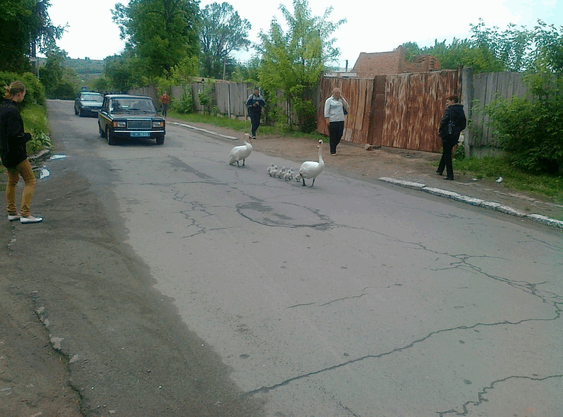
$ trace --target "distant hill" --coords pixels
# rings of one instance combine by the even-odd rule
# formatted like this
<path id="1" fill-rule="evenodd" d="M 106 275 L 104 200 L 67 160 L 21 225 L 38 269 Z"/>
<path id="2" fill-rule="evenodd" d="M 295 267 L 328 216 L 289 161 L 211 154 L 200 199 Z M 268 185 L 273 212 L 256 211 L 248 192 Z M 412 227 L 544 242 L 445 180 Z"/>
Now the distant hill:
<path id="1" fill-rule="evenodd" d="M 75 87 L 78 90 L 86 88 L 92 88 L 92 81 L 95 80 L 103 75 L 104 65 L 104 60 L 95 60 L 87 58 L 83 59 L 76 59 L 66 58 L 63 65 L 68 69 L 71 74 L 67 77 L 67 81 L 70 81 Z M 37 57 L 38 65 L 41 66 L 45 65 L 46 61 L 46 57 Z"/>
<path id="2" fill-rule="evenodd" d="M 93 75 L 97 74 L 98 76 L 102 75 L 104 67 L 104 61 L 102 60 L 80 59 L 73 59 L 67 58 L 64 64 L 75 70 L 77 74 L 82 75 L 82 74 Z"/>
<path id="3" fill-rule="evenodd" d="M 80 81 L 81 87 L 91 85 L 90 82 L 102 76 L 104 67 L 104 60 L 79 59 L 73 59 L 67 58 L 65 61 L 65 65 L 76 72 L 77 76 Z"/>

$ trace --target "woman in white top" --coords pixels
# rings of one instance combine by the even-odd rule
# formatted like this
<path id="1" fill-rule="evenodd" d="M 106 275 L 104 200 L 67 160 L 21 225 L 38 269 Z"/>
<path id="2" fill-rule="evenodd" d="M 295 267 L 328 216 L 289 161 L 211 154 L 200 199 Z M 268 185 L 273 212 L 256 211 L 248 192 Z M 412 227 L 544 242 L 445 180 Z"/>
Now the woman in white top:
<path id="1" fill-rule="evenodd" d="M 341 92 L 340 88 L 334 88 L 332 92 L 332 96 L 325 101 L 324 116 L 328 125 L 330 141 L 330 151 L 331 155 L 336 155 L 336 148 L 340 141 L 344 130 L 344 122 L 345 118 L 344 109 L 349 110 L 349 106 L 345 99 L 341 96 Z"/>

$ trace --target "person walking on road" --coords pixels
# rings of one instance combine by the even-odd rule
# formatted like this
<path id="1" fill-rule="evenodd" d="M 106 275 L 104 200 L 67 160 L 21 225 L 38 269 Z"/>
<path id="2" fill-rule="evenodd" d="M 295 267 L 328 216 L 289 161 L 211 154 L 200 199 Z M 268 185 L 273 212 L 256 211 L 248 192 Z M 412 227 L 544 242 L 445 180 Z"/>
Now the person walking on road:
<path id="1" fill-rule="evenodd" d="M 166 91 L 160 96 L 160 100 L 162 104 L 162 114 L 165 118 L 167 116 L 167 112 L 168 106 L 170 102 L 170 97 L 167 93 Z"/>
<path id="2" fill-rule="evenodd" d="M 24 132 L 24 124 L 18 109 L 16 105 L 24 100 L 26 92 L 25 85 L 18 80 L 6 87 L 5 97 L 0 107 L 0 146 L 2 163 L 7 169 L 7 178 L 6 195 L 8 218 L 9 222 L 18 220 L 22 223 L 37 223 L 43 221 L 41 217 L 31 216 L 30 207 L 35 189 L 36 181 L 26 150 L 26 144 L 31 138 L 30 133 Z M 25 182 L 22 195 L 21 208 L 19 214 L 16 206 L 16 188 L 21 174 Z"/>
<path id="3" fill-rule="evenodd" d="M 253 93 L 248 98 L 246 104 L 251 122 L 251 135 L 252 139 L 256 140 L 256 132 L 260 124 L 262 108 L 265 106 L 265 102 L 262 96 L 261 96 L 258 88 L 255 88 Z"/>
<path id="4" fill-rule="evenodd" d="M 446 98 L 446 109 L 439 126 L 439 136 L 441 137 L 443 146 L 442 155 L 437 171 L 438 175 L 442 175 L 445 168 L 447 176 L 443 180 L 454 180 L 452 157 L 452 153 L 454 146 L 458 144 L 460 133 L 466 128 L 466 120 L 463 105 L 459 103 L 459 98 L 455 94 Z"/>
<path id="5" fill-rule="evenodd" d="M 349 110 L 349 106 L 346 100 L 342 97 L 340 88 L 334 88 L 330 97 L 325 101 L 324 114 L 325 120 L 327 121 L 330 141 L 330 155 L 336 155 L 336 149 L 342 137 L 344 130 L 344 124 L 345 116 Z"/>

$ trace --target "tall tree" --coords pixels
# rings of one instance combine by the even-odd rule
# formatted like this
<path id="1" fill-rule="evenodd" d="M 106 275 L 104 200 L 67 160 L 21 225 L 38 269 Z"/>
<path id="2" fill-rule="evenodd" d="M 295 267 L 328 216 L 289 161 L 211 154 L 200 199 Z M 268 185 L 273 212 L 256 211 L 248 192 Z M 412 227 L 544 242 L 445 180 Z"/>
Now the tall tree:
<path id="1" fill-rule="evenodd" d="M 199 42 L 198 38 L 199 26 L 199 9 L 197 0 L 130 0 L 127 6 L 119 2 L 112 11 L 113 20 L 119 25 L 122 39 L 126 40 L 128 49 L 146 65 L 146 75 L 150 78 L 169 74 L 173 68 L 198 55 L 199 51 Z"/>
<path id="2" fill-rule="evenodd" d="M 0 34 L 0 70 L 22 72 L 30 69 L 29 57 L 35 57 L 35 50 L 45 52 L 55 45 L 56 40 L 61 38 L 64 28 L 52 24 L 48 14 L 50 0 L 0 0 L 0 25 L 1 29 Z"/>
<path id="3" fill-rule="evenodd" d="M 236 64 L 234 59 L 230 56 L 233 51 L 247 50 L 251 43 L 247 37 L 252 24 L 246 19 L 242 19 L 230 3 L 224 2 L 222 4 L 214 3 L 205 7 L 202 11 L 202 24 L 200 33 L 201 53 L 201 75 L 207 77 L 222 78 L 228 63 L 230 68 L 231 73 Z"/>
<path id="4" fill-rule="evenodd" d="M 46 59 L 45 64 L 39 68 L 39 75 L 40 81 L 45 88 L 45 92 L 48 98 L 67 99 L 74 98 L 77 90 L 79 81 L 75 70 L 64 64 L 67 58 L 67 53 L 57 47 L 52 47 L 46 54 Z"/>
<path id="5" fill-rule="evenodd" d="M 533 36 L 532 32 L 523 27 L 518 28 L 513 24 L 509 24 L 507 28 L 501 31 L 498 27 L 494 26 L 490 28 L 480 19 L 478 24 L 474 25 L 470 25 L 472 33 L 471 39 L 473 46 L 482 50 L 490 52 L 502 65 L 504 71 L 522 71 L 529 67 L 532 58 L 531 54 L 532 50 Z"/>
<path id="6" fill-rule="evenodd" d="M 260 32 L 261 44 L 256 48 L 261 52 L 262 62 L 259 72 L 259 79 L 261 86 L 269 92 L 270 102 L 280 92 L 283 98 L 294 105 L 294 109 L 298 114 L 300 126 L 303 130 L 314 130 L 314 126 L 309 125 L 314 118 L 315 109 L 307 91 L 317 84 L 320 74 L 328 68 L 329 64 L 335 62 L 340 54 L 339 49 L 333 46 L 336 39 L 332 38 L 333 32 L 341 25 L 346 22 L 345 18 L 333 24 L 329 19 L 332 12 L 332 7 L 326 8 L 323 16 L 313 16 L 309 6 L 308 0 L 293 0 L 293 15 L 285 6 L 280 5 L 279 9 L 285 19 L 288 32 L 284 32 L 280 23 L 274 18 L 267 33 Z"/>
<path id="7" fill-rule="evenodd" d="M 413 42 L 402 44 L 407 50 L 407 58 L 419 54 L 429 54 L 437 57 L 443 69 L 454 69 L 460 66 L 472 67 L 475 72 L 523 71 L 530 68 L 534 60 L 534 33 L 524 27 L 518 28 L 511 23 L 505 30 L 501 30 L 497 27 L 487 27 L 484 22 L 480 19 L 478 24 L 470 25 L 472 34 L 469 39 L 455 39 L 448 45 L 445 40 L 440 43 L 437 39 L 433 46 L 420 48 Z"/>
<path id="8" fill-rule="evenodd" d="M 534 63 L 536 68 L 542 70 L 561 75 L 563 72 L 563 25 L 559 29 L 553 25 L 548 25 L 539 19 L 533 31 L 534 42 L 536 47 L 534 56 L 536 60 Z"/>

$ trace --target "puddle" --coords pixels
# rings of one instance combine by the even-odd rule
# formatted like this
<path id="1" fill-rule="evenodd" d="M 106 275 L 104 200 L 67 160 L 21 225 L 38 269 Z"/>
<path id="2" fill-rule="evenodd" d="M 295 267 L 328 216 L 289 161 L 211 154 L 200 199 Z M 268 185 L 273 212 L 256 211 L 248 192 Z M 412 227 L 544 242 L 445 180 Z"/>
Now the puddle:
<path id="1" fill-rule="evenodd" d="M 42 180 L 47 178 L 51 176 L 51 172 L 50 171 L 46 166 L 40 167 L 35 166 L 34 168 L 33 166 L 33 171 L 36 178 Z M 65 159 L 67 155 L 63 154 L 53 154 L 46 160 L 51 161 Z"/>
<path id="2" fill-rule="evenodd" d="M 36 178 L 41 179 L 41 180 L 49 177 L 51 174 L 49 170 L 47 168 L 43 167 L 35 172 L 35 174 Z"/>

